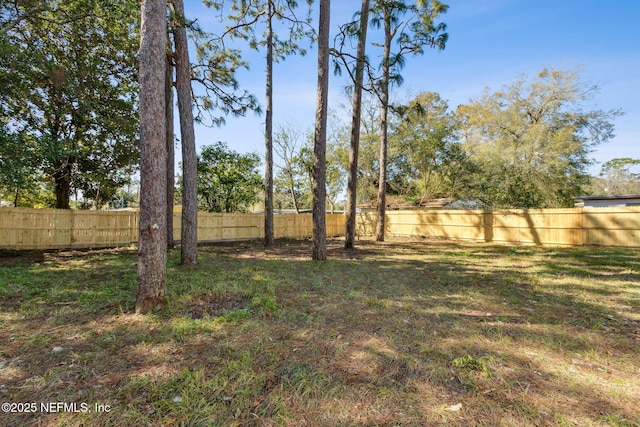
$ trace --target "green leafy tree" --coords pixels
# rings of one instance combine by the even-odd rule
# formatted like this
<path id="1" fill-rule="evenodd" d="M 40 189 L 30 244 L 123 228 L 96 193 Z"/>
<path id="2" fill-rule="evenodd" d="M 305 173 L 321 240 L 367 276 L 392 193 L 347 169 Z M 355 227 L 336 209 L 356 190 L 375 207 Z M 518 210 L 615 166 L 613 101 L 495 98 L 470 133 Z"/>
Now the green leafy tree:
<path id="1" fill-rule="evenodd" d="M 448 37 L 445 24 L 441 23 L 436 23 L 436 19 L 447 10 L 448 6 L 436 0 L 421 0 L 414 2 L 379 0 L 375 0 L 370 12 L 372 17 L 372 26 L 383 29 L 383 42 L 373 44 L 382 48 L 382 59 L 380 65 L 380 75 L 374 75 L 370 67 L 369 80 L 379 99 L 380 105 L 380 145 L 378 191 L 377 201 L 378 207 L 378 220 L 376 230 L 376 240 L 383 241 L 385 232 L 386 191 L 387 184 L 388 146 L 388 131 L 390 100 L 390 88 L 392 84 L 398 85 L 402 83 L 401 70 L 404 66 L 407 54 L 417 55 L 424 53 L 424 47 L 431 47 L 443 50 Z M 397 47 L 394 52 L 392 44 L 395 40 Z"/>
<path id="2" fill-rule="evenodd" d="M 0 193 L 1 199 L 10 201 L 15 207 L 22 206 L 33 206 L 34 198 L 40 191 L 40 176 L 37 169 L 37 159 L 32 138 L 24 133 L 12 133 L 4 124 L 0 124 Z"/>
<path id="3" fill-rule="evenodd" d="M 133 167 L 126 169 L 112 167 L 112 174 L 105 174 L 101 172 L 108 169 L 114 163 L 110 157 L 87 156 L 78 159 L 78 165 L 80 170 L 84 170 L 84 173 L 78 173 L 75 179 L 75 186 L 82 191 L 84 202 L 80 207 L 84 209 L 91 209 L 89 208 L 101 209 L 109 204 L 114 198 L 120 189 L 130 182 L 130 174 L 133 173 Z"/>
<path id="4" fill-rule="evenodd" d="M 421 201 L 438 197 L 459 197 L 463 185 L 465 161 L 463 149 L 458 142 L 458 123 L 454 112 L 449 110 L 447 102 L 434 92 L 426 92 L 420 94 L 406 105 L 397 109 L 399 117 L 390 137 L 402 153 L 398 166 L 409 179 L 407 183 L 410 187 L 408 195 Z"/>
<path id="5" fill-rule="evenodd" d="M 357 195 L 356 202 L 360 204 L 375 201 L 377 197 L 379 177 L 379 150 L 380 146 L 379 105 L 374 97 L 366 96 L 363 99 L 361 112 L 358 161 L 357 182 Z M 390 194 L 403 194 L 408 186 L 406 168 L 403 164 L 405 161 L 403 153 L 400 149 L 398 138 L 389 137 L 386 192 Z M 334 135 L 332 139 L 337 139 L 340 149 L 345 155 L 341 157 L 340 164 L 343 170 L 347 170 L 349 166 L 348 150 L 350 149 L 350 136 L 351 126 L 347 124 L 342 125 L 336 124 L 337 129 L 333 130 Z M 398 116 L 393 113 L 390 117 L 390 132 L 394 132 L 397 125 Z M 341 107 L 348 115 L 348 106 Z M 330 143 L 328 151 L 332 151 Z"/>
<path id="6" fill-rule="evenodd" d="M 246 154 L 240 154 L 228 148 L 224 142 L 218 142 L 212 145 L 204 147 L 198 159 L 198 191 L 200 208 L 212 212 L 245 212 L 255 203 L 263 185 L 262 179 L 259 172 L 260 160 L 258 155 L 254 153 Z"/>
<path id="7" fill-rule="evenodd" d="M 104 0 L 70 0 L 63 2 L 51 1 L 33 2 L 33 7 L 22 8 L 25 12 L 5 25 L 5 30 L 0 37 L 0 46 L 3 51 L 3 62 L 0 66 L 0 80 L 6 87 L 0 99 L 2 115 L 11 118 L 10 125 L 19 132 L 29 134 L 35 142 L 39 168 L 54 182 L 57 208 L 68 208 L 72 188 L 78 186 L 73 177 L 85 174 L 96 179 L 95 186 L 101 186 L 115 170 L 125 170 L 138 162 L 137 137 L 138 133 L 137 100 L 138 2 L 131 0 L 115 2 Z M 112 158 L 98 161 L 80 161 L 107 154 Z"/>
<path id="8" fill-rule="evenodd" d="M 595 193 L 600 194 L 622 195 L 627 194 L 640 194 L 640 159 L 624 158 L 614 158 L 604 163 L 601 168 L 599 175 Z"/>
<path id="9" fill-rule="evenodd" d="M 0 36 L 5 35 L 21 23 L 27 19 L 37 19 L 41 13 L 49 10 L 51 6 L 47 0 L 4 0 L 0 5 Z"/>
<path id="10" fill-rule="evenodd" d="M 577 71 L 544 69 L 532 80 L 523 75 L 513 83 L 494 93 L 485 92 L 481 99 L 457 108 L 461 120 L 466 150 L 482 172 L 476 176 L 483 200 L 498 208 L 537 208 L 568 207 L 573 205 L 573 197 L 580 195 L 590 179 L 587 169 L 590 164 L 589 154 L 593 147 L 610 139 L 613 135 L 614 127 L 612 120 L 622 113 L 618 110 L 605 111 L 586 108 L 596 94 L 598 87 L 581 82 Z"/>

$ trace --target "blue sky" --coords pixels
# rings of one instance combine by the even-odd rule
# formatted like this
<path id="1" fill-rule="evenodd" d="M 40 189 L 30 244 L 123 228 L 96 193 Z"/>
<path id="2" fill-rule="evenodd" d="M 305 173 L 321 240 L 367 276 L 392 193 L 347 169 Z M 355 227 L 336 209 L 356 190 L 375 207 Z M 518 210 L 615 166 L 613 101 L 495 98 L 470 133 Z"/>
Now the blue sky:
<path id="1" fill-rule="evenodd" d="M 619 157 L 640 158 L 640 29 L 640 1 L 633 0 L 610 2 L 593 0 L 445 0 L 450 10 L 441 18 L 448 26 L 449 40 L 444 51 L 426 51 L 424 55 L 408 58 L 403 72 L 404 84 L 395 90 L 397 98 L 407 100 L 423 91 L 438 92 L 451 108 L 480 97 L 487 86 L 493 92 L 523 74 L 534 76 L 543 68 L 578 69 L 583 81 L 601 86 L 593 106 L 605 110 L 620 108 L 626 113 L 614 121 L 616 137 L 609 142 L 599 146 L 592 156 L 599 163 Z M 274 66 L 274 125 L 289 123 L 304 129 L 311 127 L 314 121 L 315 107 L 317 52 L 313 49 L 304 57 L 290 57 Z M 251 113 L 245 118 L 227 118 L 227 124 L 219 128 L 196 127 L 196 142 L 199 147 L 221 140 L 237 151 L 263 153 L 264 116 L 257 117 Z M 249 56 L 250 70 L 241 72 L 238 76 L 241 87 L 251 92 L 264 102 L 264 53 L 254 53 Z M 187 18 L 197 18 L 204 29 L 214 31 L 217 24 L 212 11 L 202 6 L 199 0 L 185 0 Z M 331 24 L 333 28 L 349 20 L 360 5 L 360 1 L 332 0 Z M 332 76 L 330 82 L 330 106 L 346 101 L 340 91 L 347 82 L 344 78 Z M 593 174 L 599 172 L 599 164 L 592 167 Z M 317 26 L 317 5 L 313 17 Z"/>

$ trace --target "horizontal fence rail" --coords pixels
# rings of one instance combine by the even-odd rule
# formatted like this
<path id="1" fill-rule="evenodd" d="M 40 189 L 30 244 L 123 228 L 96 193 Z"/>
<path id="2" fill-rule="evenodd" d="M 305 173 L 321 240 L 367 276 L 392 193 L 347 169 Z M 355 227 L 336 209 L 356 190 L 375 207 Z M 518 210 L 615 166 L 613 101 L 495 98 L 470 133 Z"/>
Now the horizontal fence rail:
<path id="1" fill-rule="evenodd" d="M 550 246 L 579 246 L 584 245 L 640 247 L 640 207 L 617 207 L 613 208 L 585 208 L 530 210 L 508 210 L 492 211 L 470 210 L 387 211 L 386 234 L 391 237 L 430 237 L 489 243 Z M 136 243 L 138 238 L 138 211 L 98 211 L 13 208 L 0 208 L 0 249 L 16 249 L 21 250 L 44 249 L 93 248 L 124 246 Z M 262 214 L 230 214 L 198 212 L 198 238 L 200 242 L 214 242 L 262 239 L 264 235 L 264 218 Z M 275 238 L 308 238 L 312 236 L 312 214 L 278 214 L 274 216 Z M 362 237 L 375 235 L 376 213 L 359 213 L 356 232 Z M 345 236 L 345 216 L 341 214 L 327 214 L 327 237 Z M 181 213 L 177 212 L 173 215 L 174 239 L 180 240 Z"/>

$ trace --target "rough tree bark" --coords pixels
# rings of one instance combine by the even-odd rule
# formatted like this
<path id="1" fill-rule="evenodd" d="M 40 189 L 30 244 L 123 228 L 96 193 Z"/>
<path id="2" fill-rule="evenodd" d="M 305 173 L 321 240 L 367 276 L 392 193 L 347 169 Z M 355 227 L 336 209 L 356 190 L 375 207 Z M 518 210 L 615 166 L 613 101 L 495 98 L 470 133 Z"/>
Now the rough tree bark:
<path id="1" fill-rule="evenodd" d="M 143 314 L 165 306 L 166 268 L 166 144 L 165 79 L 166 53 L 165 49 L 166 27 L 166 0 L 143 0 L 141 8 L 141 27 L 139 88 L 140 92 L 140 196 L 139 247 L 137 273 L 136 313 Z"/>
<path id="2" fill-rule="evenodd" d="M 174 8 L 174 20 L 173 25 L 175 49 L 176 77 L 176 84 L 180 122 L 182 153 L 183 190 L 182 199 L 181 259 L 182 265 L 197 265 L 197 160 L 192 106 L 191 81 L 191 64 L 189 58 L 186 30 L 184 23 L 184 5 L 183 0 L 170 0 Z"/>
<path id="3" fill-rule="evenodd" d="M 173 219 L 175 183 L 175 159 L 174 136 L 174 112 L 173 83 L 172 46 L 169 33 L 167 33 L 167 58 L 166 71 L 165 92 L 166 114 L 166 145 L 167 149 L 166 176 L 167 218 L 167 249 L 173 249 L 175 246 L 173 235 Z"/>
<path id="4" fill-rule="evenodd" d="M 379 175 L 377 205 L 377 211 L 378 217 L 376 231 L 376 241 L 384 241 L 385 237 L 386 217 L 386 196 L 387 174 L 388 152 L 388 121 L 389 99 L 390 71 L 390 67 L 391 45 L 392 39 L 390 27 L 390 16 L 385 16 L 385 32 L 384 49 L 382 63 L 382 76 L 380 92 L 380 144 Z"/>
<path id="5" fill-rule="evenodd" d="M 320 8 L 318 40 L 318 80 L 315 127 L 314 144 L 313 185 L 312 184 L 313 202 L 312 210 L 313 214 L 313 245 L 312 260 L 326 260 L 327 255 L 326 244 L 326 148 L 328 105 L 329 50 L 330 0 L 320 0 Z"/>
<path id="6" fill-rule="evenodd" d="M 264 225 L 264 246 L 273 246 L 274 242 L 274 227 L 273 194 L 274 190 L 273 173 L 273 99 L 272 95 L 273 73 L 273 40 L 272 17 L 272 5 L 271 1 L 267 1 L 266 30 L 266 46 L 267 50 L 266 55 L 266 90 L 265 135 L 265 196 L 264 200 L 265 204 Z"/>
<path id="7" fill-rule="evenodd" d="M 362 0 L 358 38 L 356 66 L 352 107 L 352 119 L 350 141 L 346 210 L 345 249 L 353 249 L 355 244 L 356 222 L 357 186 L 358 159 L 360 135 L 362 100 L 362 91 L 364 75 L 365 54 L 370 0 Z"/>
<path id="8" fill-rule="evenodd" d="M 70 209 L 71 181 L 73 166 L 76 160 L 74 156 L 68 156 L 56 163 L 56 170 L 53 174 L 54 182 L 54 188 L 56 199 L 56 209 Z"/>

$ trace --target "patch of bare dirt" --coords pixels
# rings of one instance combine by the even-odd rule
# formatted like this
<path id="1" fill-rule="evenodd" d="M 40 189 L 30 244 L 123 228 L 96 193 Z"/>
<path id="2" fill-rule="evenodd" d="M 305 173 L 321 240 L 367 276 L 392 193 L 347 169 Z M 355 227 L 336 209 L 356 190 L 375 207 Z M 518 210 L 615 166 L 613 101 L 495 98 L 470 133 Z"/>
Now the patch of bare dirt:
<path id="1" fill-rule="evenodd" d="M 191 303 L 187 309 L 185 314 L 192 319 L 201 319 L 207 317 L 213 318 L 222 316 L 230 312 L 241 310 L 248 308 L 250 303 L 250 298 L 234 295 L 227 294 L 217 295 L 209 294 Z"/>

